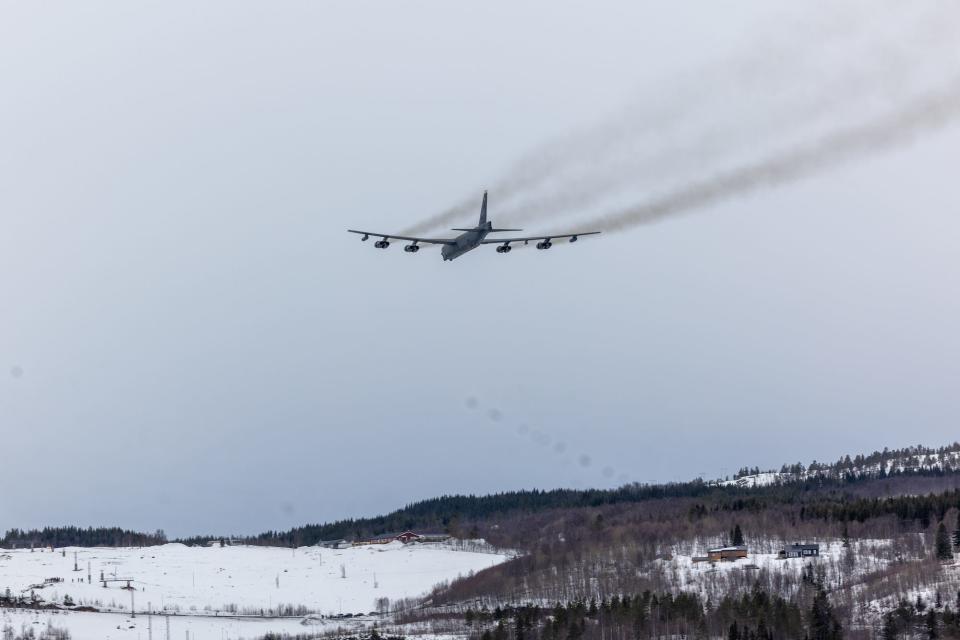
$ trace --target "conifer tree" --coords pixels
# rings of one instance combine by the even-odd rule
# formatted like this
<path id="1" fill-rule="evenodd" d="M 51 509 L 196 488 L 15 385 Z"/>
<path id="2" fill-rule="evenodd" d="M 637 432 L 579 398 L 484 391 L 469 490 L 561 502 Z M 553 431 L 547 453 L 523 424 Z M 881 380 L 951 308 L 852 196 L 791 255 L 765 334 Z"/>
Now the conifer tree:
<path id="1" fill-rule="evenodd" d="M 740 634 L 738 626 L 736 620 L 730 624 L 727 636 L 728 640 L 740 640 Z"/>
<path id="2" fill-rule="evenodd" d="M 937 559 L 941 561 L 949 561 L 953 560 L 953 552 L 950 540 L 944 523 L 941 521 L 937 529 L 935 541 L 936 555 Z"/>
<path id="3" fill-rule="evenodd" d="M 931 640 L 936 640 L 939 636 L 939 627 L 937 615 L 935 610 L 931 609 L 926 616 L 925 621 L 928 637 Z"/>
<path id="4" fill-rule="evenodd" d="M 825 591 L 821 587 L 814 598 L 811 611 L 810 628 L 810 640 L 842 640 L 842 630 L 839 622 L 835 616 L 830 602 Z"/>
<path id="5" fill-rule="evenodd" d="M 885 617 L 883 629 L 883 640 L 898 640 L 899 635 L 899 631 L 896 619 L 891 611 Z"/>
<path id="6" fill-rule="evenodd" d="M 744 540 L 741 528 L 737 523 L 731 533 L 731 546 L 739 546 L 744 544 Z"/>

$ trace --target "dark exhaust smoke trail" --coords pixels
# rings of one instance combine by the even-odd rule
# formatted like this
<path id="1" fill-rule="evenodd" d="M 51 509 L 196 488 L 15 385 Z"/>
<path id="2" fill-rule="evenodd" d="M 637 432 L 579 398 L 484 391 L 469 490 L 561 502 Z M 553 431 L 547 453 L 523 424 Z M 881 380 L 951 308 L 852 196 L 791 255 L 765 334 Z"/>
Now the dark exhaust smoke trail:
<path id="1" fill-rule="evenodd" d="M 537 219 L 553 218 L 598 204 L 622 190 L 649 189 L 659 184 L 686 184 L 691 180 L 690 173 L 709 173 L 752 150 L 763 158 L 763 147 L 795 148 L 793 143 L 812 138 L 832 120 L 835 127 L 856 114 L 858 118 L 873 105 L 902 103 L 902 97 L 932 63 L 943 64 L 956 55 L 955 34 L 949 15 L 941 12 L 937 24 L 928 16 L 923 16 L 910 28 L 898 25 L 897 38 L 885 41 L 874 38 L 859 44 L 855 64 L 813 65 L 818 72 L 815 77 L 791 75 L 792 91 L 735 96 L 737 108 L 731 113 L 722 114 L 722 100 L 714 99 L 717 115 L 704 120 L 703 126 L 685 136 L 666 136 L 654 147 L 639 146 L 629 155 L 595 160 L 595 164 L 562 179 L 548 189 L 524 194 L 522 198 L 497 209 L 504 226 L 522 226 Z M 924 42 L 923 48 L 909 44 L 917 41 Z"/>
<path id="2" fill-rule="evenodd" d="M 754 42 L 747 51 L 729 60 L 701 69 L 660 89 L 652 100 L 648 94 L 603 120 L 543 145 L 522 157 L 496 183 L 488 185 L 500 211 L 500 220 L 516 217 L 530 220 L 547 213 L 561 200 L 583 199 L 591 171 L 602 175 L 599 186 L 628 179 L 621 157 L 636 158 L 636 149 L 644 149 L 651 163 L 663 167 L 662 154 L 678 151 L 675 139 L 706 134 L 716 138 L 716 132 L 699 132 L 706 115 L 707 121 L 720 106 L 717 101 L 718 94 L 728 94 L 727 103 L 748 94 L 768 97 L 795 88 L 797 77 L 810 62 L 809 43 L 816 42 L 819 53 L 843 45 L 870 27 L 869 22 L 886 16 L 886 9 L 897 7 L 896 3 L 883 4 L 883 11 L 875 11 L 876 3 L 862 6 L 854 2 L 825 18 L 819 13 L 807 16 L 798 24 L 792 24 L 788 39 L 781 34 L 768 42 Z M 463 224 L 476 216 L 480 189 L 459 202 L 402 230 L 406 234 L 419 234 L 454 223 Z M 530 203 L 529 194 L 573 173 L 559 192 Z M 505 204 L 517 197 L 527 195 L 527 202 L 508 209 Z M 570 192 L 581 187 L 576 195 Z M 603 166 L 612 162 L 606 171 Z"/>
<path id="3" fill-rule="evenodd" d="M 537 148 L 523 157 L 498 181 L 489 187 L 491 197 L 496 198 L 497 206 L 526 189 L 534 188 L 554 178 L 560 171 L 568 171 L 604 153 L 608 154 L 616 148 L 634 140 L 631 135 L 642 136 L 660 133 L 687 115 L 680 106 L 664 111 L 638 115 L 635 106 L 613 118 Z M 436 214 L 424 219 L 400 232 L 405 235 L 420 234 L 447 224 L 473 222 L 480 206 L 480 188 L 476 193 L 469 195 L 459 202 Z M 693 95 L 678 101 L 687 105 L 700 105 Z M 571 153 L 571 149 L 576 149 L 577 153 Z"/>
<path id="4" fill-rule="evenodd" d="M 720 174 L 703 181 L 693 183 L 656 200 L 601 216 L 584 223 L 585 227 L 602 229 L 606 232 L 616 232 L 655 222 L 759 190 L 798 180 L 846 161 L 908 143 L 917 135 L 945 126 L 960 116 L 960 78 L 947 91 L 918 100 L 886 117 L 864 125 L 837 130 L 823 136 L 815 142 Z"/>

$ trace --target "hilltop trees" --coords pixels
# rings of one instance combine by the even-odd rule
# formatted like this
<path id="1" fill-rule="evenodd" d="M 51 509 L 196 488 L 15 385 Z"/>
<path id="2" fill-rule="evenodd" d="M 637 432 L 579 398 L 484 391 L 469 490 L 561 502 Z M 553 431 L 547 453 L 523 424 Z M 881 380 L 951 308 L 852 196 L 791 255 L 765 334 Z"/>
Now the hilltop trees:
<path id="1" fill-rule="evenodd" d="M 90 547 L 95 546 L 111 547 L 122 546 L 149 546 L 167 543 L 167 539 L 163 531 L 158 530 L 152 534 L 137 532 L 114 527 L 83 528 L 72 526 L 47 528 L 30 530 L 10 529 L 0 540 L 0 546 L 9 547 L 49 546 L 53 547 L 80 546 Z"/>
<path id="2" fill-rule="evenodd" d="M 867 519 L 892 513 L 902 520 L 929 519 L 933 513 L 938 521 L 947 508 L 960 506 L 960 501 L 929 498 L 932 483 L 921 480 L 945 480 L 936 487 L 937 492 L 955 488 L 948 476 L 960 473 L 955 463 L 960 458 L 960 442 L 936 449 L 912 447 L 841 458 L 835 463 L 811 462 L 808 468 L 799 462 L 784 467 L 794 478 L 760 487 L 719 486 L 702 480 L 654 485 L 634 483 L 610 490 L 571 490 L 567 489 L 518 491 L 483 496 L 463 495 L 442 496 L 414 503 L 388 514 L 371 518 L 349 519 L 323 524 L 311 524 L 285 531 L 270 531 L 242 540 L 248 544 L 295 546 L 310 545 L 326 539 L 372 537 L 386 532 L 419 529 L 446 531 L 458 537 L 466 530 L 471 538 L 484 537 L 496 544 L 518 547 L 525 545 L 526 539 L 503 539 L 482 525 L 487 522 L 562 509 L 595 509 L 660 500 L 691 498 L 702 504 L 724 500 L 731 505 L 719 507 L 725 510 L 761 510 L 774 504 L 801 503 L 810 494 L 831 489 L 863 488 L 881 478 L 894 480 L 905 484 L 900 500 L 878 502 L 874 497 L 891 493 L 869 488 L 865 496 L 816 507 L 809 514 L 809 518 L 862 523 Z M 188 544 L 202 544 L 216 535 L 176 540 Z M 761 473 L 758 467 L 744 467 L 737 472 Z M 755 529 L 751 529 L 752 536 L 761 534 Z"/>

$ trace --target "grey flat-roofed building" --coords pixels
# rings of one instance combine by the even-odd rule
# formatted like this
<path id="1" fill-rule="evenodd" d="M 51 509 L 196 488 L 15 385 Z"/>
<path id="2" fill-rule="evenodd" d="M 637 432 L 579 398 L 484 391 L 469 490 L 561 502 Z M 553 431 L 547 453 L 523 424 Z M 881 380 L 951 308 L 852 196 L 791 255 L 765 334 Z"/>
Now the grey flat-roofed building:
<path id="1" fill-rule="evenodd" d="M 795 543 L 787 546 L 779 552 L 779 557 L 784 558 L 811 557 L 819 556 L 819 544 L 809 544 Z"/>
<path id="2" fill-rule="evenodd" d="M 319 541 L 318 545 L 324 548 L 339 549 L 347 548 L 351 546 L 350 542 L 344 539 L 336 539 L 332 540 Z"/>

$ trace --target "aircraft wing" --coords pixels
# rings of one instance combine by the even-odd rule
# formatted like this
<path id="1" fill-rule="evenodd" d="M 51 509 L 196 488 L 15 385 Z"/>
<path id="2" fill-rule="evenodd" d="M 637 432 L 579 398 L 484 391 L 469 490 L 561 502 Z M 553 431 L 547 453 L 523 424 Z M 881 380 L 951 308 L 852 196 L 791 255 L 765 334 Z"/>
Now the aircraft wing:
<path id="1" fill-rule="evenodd" d="M 412 237 L 393 234 L 387 234 L 363 231 L 355 230 L 348 230 L 348 232 L 362 235 L 364 240 L 371 236 L 380 238 L 384 240 L 388 240 L 395 239 L 421 243 L 446 245 L 455 244 L 455 239 L 430 238 Z"/>
<path id="2" fill-rule="evenodd" d="M 577 233 L 548 235 L 525 237 L 503 238 L 495 238 L 497 239 L 488 238 L 481 241 L 481 244 L 502 244 L 523 242 L 527 243 L 531 241 L 550 241 L 558 239 L 570 238 L 570 242 L 576 242 L 580 236 L 593 235 L 601 233 L 600 231 L 590 231 Z"/>

